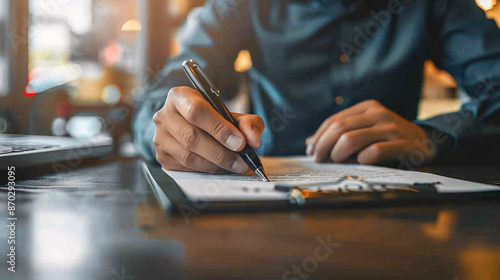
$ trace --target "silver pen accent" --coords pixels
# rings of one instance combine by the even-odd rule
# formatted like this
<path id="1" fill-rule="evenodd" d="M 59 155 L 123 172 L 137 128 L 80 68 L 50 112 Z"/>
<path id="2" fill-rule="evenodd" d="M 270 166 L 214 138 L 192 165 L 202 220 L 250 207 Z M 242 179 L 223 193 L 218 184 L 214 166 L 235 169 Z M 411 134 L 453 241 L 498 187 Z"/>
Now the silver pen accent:
<path id="1" fill-rule="evenodd" d="M 263 168 L 264 167 L 260 167 L 255 170 L 255 174 L 256 174 L 261 177 L 261 179 L 265 182 L 270 182 L 270 181 L 266 173 Z"/>

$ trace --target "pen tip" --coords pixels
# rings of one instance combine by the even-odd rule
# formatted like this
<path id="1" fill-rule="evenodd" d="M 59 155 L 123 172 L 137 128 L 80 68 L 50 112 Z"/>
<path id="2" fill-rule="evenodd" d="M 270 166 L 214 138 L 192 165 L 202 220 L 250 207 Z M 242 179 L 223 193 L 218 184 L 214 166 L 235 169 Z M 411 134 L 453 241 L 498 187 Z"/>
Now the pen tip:
<path id="1" fill-rule="evenodd" d="M 255 173 L 259 176 L 260 176 L 264 182 L 270 182 L 270 181 L 266 173 L 262 167 L 261 167 L 257 169 L 256 168 Z"/>

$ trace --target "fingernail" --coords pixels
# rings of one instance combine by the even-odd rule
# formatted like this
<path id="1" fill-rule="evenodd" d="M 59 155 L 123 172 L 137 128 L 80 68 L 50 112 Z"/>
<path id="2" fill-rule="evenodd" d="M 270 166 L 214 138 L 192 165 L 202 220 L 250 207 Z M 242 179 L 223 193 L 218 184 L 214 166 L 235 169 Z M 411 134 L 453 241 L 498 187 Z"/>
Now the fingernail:
<path id="1" fill-rule="evenodd" d="M 232 166 L 232 170 L 236 173 L 244 173 L 248 170 L 248 166 L 242 159 L 237 159 L 233 164 Z"/>
<path id="2" fill-rule="evenodd" d="M 237 135 L 233 134 L 229 136 L 226 141 L 226 144 L 231 150 L 236 151 L 241 147 L 243 142 L 243 138 L 242 138 Z"/>
<path id="3" fill-rule="evenodd" d="M 313 154 L 313 146 L 314 145 L 310 144 L 307 146 L 306 153 L 308 156 L 312 156 Z"/>
<path id="4" fill-rule="evenodd" d="M 314 153 L 314 146 L 315 142 L 314 139 L 312 139 L 307 147 L 306 152 L 306 153 L 308 156 L 312 156 Z"/>

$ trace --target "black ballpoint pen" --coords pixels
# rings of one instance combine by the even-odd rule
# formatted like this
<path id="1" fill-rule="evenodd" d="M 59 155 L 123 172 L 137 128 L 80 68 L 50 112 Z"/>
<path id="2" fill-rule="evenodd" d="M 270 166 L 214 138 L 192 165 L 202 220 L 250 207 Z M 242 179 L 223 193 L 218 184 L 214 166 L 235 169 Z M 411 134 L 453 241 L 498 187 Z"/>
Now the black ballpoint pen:
<path id="1" fill-rule="evenodd" d="M 201 94 L 208 103 L 222 116 L 228 121 L 238 128 L 238 124 L 233 116 L 223 102 L 220 96 L 220 92 L 196 62 L 190 60 L 183 63 L 183 68 L 186 74 L 193 85 Z M 251 169 L 264 181 L 269 182 L 269 179 L 264 169 L 260 159 L 253 148 L 248 145 L 241 151 L 239 153 L 242 158 Z"/>

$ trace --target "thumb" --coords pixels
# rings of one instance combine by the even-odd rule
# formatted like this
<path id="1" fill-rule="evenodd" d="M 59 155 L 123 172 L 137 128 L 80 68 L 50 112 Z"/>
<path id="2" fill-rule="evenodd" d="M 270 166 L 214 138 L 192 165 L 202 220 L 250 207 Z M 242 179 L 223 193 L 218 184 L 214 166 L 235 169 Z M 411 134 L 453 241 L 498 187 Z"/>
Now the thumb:
<path id="1" fill-rule="evenodd" d="M 265 129 L 265 125 L 263 120 L 259 115 L 233 113 L 233 115 L 238 122 L 240 131 L 244 134 L 248 144 L 252 147 L 256 148 L 260 146 L 260 140 L 261 136 Z"/>

